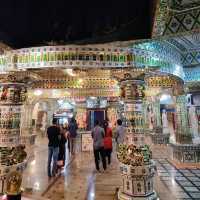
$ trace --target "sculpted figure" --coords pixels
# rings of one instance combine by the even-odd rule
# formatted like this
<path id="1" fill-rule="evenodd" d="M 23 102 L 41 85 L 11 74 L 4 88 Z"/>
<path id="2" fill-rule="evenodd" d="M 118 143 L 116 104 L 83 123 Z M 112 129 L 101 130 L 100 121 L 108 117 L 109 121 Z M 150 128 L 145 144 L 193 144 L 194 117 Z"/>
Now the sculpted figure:
<path id="1" fill-rule="evenodd" d="M 20 193 L 21 191 L 22 176 L 19 172 L 15 171 L 13 172 L 12 172 L 7 176 L 6 183 L 6 193 L 9 195 L 16 195 Z"/>

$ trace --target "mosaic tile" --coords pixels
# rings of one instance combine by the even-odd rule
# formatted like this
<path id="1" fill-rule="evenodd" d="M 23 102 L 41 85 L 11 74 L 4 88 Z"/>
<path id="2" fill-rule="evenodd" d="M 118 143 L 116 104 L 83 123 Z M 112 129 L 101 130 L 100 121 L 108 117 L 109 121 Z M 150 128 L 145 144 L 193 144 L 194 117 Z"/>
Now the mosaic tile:
<path id="1" fill-rule="evenodd" d="M 163 169 L 161 170 L 156 170 L 161 173 L 166 173 L 168 171 Z"/>
<path id="2" fill-rule="evenodd" d="M 180 173 L 174 173 L 176 174 L 171 174 L 172 176 L 177 177 L 182 177 L 184 176 Z"/>
<path id="3" fill-rule="evenodd" d="M 199 170 L 195 169 L 196 170 L 190 170 L 195 173 L 199 173 L 200 175 L 200 170 L 198 169 Z"/>
<path id="4" fill-rule="evenodd" d="M 190 173 L 183 173 L 184 176 L 191 177 L 195 177 L 196 175 L 192 173 L 188 172 Z"/>
<path id="5" fill-rule="evenodd" d="M 189 180 L 194 181 L 200 181 L 200 178 L 196 177 L 188 177 Z"/>
<path id="6" fill-rule="evenodd" d="M 181 181 L 185 181 L 188 180 L 184 177 L 177 177 L 174 179 Z"/>
<path id="7" fill-rule="evenodd" d="M 183 186 L 193 186 L 193 184 L 191 182 L 187 181 L 178 181 L 179 184 Z"/>
<path id="8" fill-rule="evenodd" d="M 192 183 L 199 187 L 200 185 L 200 181 L 193 181 Z"/>
<path id="9" fill-rule="evenodd" d="M 167 173 L 159 173 L 159 175 L 163 177 L 166 177 L 171 176 Z"/>
<path id="10" fill-rule="evenodd" d="M 173 178 L 169 177 L 160 177 L 161 180 L 171 180 Z"/>
<path id="11" fill-rule="evenodd" d="M 198 188 L 193 186 L 194 187 L 185 187 L 184 185 L 184 189 L 189 192 L 199 192 L 199 189 Z"/>
<path id="12" fill-rule="evenodd" d="M 200 193 L 199 192 L 197 193 L 190 193 L 191 196 L 196 199 L 200 199 Z"/>
<path id="13" fill-rule="evenodd" d="M 178 193 L 174 195 L 176 196 L 175 197 L 183 199 L 181 198 L 189 198 L 189 196 L 185 193 Z"/>
<path id="14" fill-rule="evenodd" d="M 188 172 L 189 174 L 190 171 L 186 169 L 180 169 L 179 171 L 184 173 Z"/>

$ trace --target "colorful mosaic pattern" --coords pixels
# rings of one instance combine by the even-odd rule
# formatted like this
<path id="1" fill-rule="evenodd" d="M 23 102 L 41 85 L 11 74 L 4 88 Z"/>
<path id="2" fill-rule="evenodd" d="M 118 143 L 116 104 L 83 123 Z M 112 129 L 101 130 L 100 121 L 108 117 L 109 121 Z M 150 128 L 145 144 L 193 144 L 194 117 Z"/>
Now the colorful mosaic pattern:
<path id="1" fill-rule="evenodd" d="M 153 36 L 173 35 L 174 34 L 181 33 L 189 31 L 196 30 L 200 28 L 200 16 L 199 18 L 200 11 L 199 7 L 200 3 L 199 0 L 171 0 L 173 1 L 165 0 L 160 0 L 158 3 L 156 10 L 156 15 L 154 25 Z"/>
<path id="2" fill-rule="evenodd" d="M 193 51 L 195 52 L 191 52 L 183 54 L 182 59 L 183 66 L 188 66 L 200 64 L 200 52 L 198 51 Z"/>
<path id="3" fill-rule="evenodd" d="M 146 56 L 144 57 L 149 58 L 157 60 L 160 62 L 159 65 L 152 65 L 154 64 L 148 65 L 152 67 L 155 66 L 160 67 L 160 71 L 168 73 L 173 74 L 182 78 L 184 78 L 184 74 L 181 63 L 181 55 L 177 50 L 177 49 L 170 44 L 164 41 L 150 41 L 152 42 L 147 42 L 135 45 L 132 47 L 133 54 Z M 145 63 L 142 62 L 138 62 L 134 64 L 138 67 L 141 66 L 145 66 Z"/>
<path id="4" fill-rule="evenodd" d="M 179 10 L 191 8 L 195 7 L 200 5 L 200 4 L 199 0 L 171 0 L 170 8 L 171 7 L 173 9 Z"/>
<path id="5" fill-rule="evenodd" d="M 196 66 L 198 67 L 188 67 L 184 68 L 185 76 L 185 81 L 187 82 L 196 81 L 200 81 L 200 66 Z"/>
<path id="6" fill-rule="evenodd" d="M 168 1 L 166 0 L 159 0 L 156 9 L 156 14 L 153 30 L 153 34 L 154 38 L 156 36 L 162 36 L 163 33 L 165 29 L 165 23 L 167 15 L 167 7 Z"/>
<path id="7" fill-rule="evenodd" d="M 194 9 L 186 12 L 176 13 L 178 14 L 170 13 L 169 16 L 171 16 L 167 19 L 166 24 L 165 31 L 164 29 L 163 35 L 169 35 L 179 33 L 181 33 L 194 30 L 200 28 L 200 16 L 199 18 L 200 13 L 200 9 Z"/>

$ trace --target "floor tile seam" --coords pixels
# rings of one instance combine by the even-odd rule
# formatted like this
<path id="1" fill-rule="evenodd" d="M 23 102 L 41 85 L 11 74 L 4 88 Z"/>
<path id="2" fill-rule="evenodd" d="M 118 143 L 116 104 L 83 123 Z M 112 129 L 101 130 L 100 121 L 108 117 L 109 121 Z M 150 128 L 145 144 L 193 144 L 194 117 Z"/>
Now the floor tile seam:
<path id="1" fill-rule="evenodd" d="M 192 199 L 194 199 L 186 189 L 185 191 L 185 188 L 175 179 L 174 179 L 177 184 L 178 184 L 180 188 L 182 188 L 185 193 Z M 170 176 L 170 174 L 169 172 L 168 169 L 164 166 L 165 165 L 161 163 L 161 164 L 163 167 L 167 172 L 168 173 L 169 173 Z M 169 164 L 173 166 L 173 168 L 174 166 L 176 170 L 179 171 L 176 167 L 171 164 L 168 160 L 166 161 L 170 163 Z M 169 189 L 169 188 L 167 185 L 168 189 Z M 161 179 L 161 181 L 162 181 L 162 180 Z M 196 187 L 196 186 L 195 185 L 195 187 Z"/>
<path id="2" fill-rule="evenodd" d="M 193 187 L 197 188 L 199 191 L 197 192 L 200 192 L 200 188 L 199 190 L 198 186 L 197 186 L 192 182 L 194 181 L 192 181 L 186 176 L 185 176 L 183 172 L 182 172 L 178 169 L 177 169 L 179 173 L 183 175 L 183 177 L 185 177 L 189 183 L 190 182 L 193 186 Z"/>
<path id="3" fill-rule="evenodd" d="M 188 169 L 189 171 L 197 177 L 200 178 L 200 176 L 195 173 L 190 169 Z M 200 182 L 200 181 L 196 181 L 199 182 Z"/>
<path id="4" fill-rule="evenodd" d="M 59 173 L 56 178 L 52 181 L 42 193 L 41 195 L 43 198 L 52 187 L 61 177 L 61 171 L 59 171 Z M 70 166 L 73 162 L 75 159 L 75 157 L 73 157 L 68 164 L 67 163 L 66 169 L 70 167 Z"/>
<path id="5" fill-rule="evenodd" d="M 170 164 L 174 167 L 175 167 L 175 168 L 178 172 L 179 173 L 183 175 L 190 183 L 192 183 L 193 186 L 198 188 L 199 190 L 198 186 L 195 185 L 188 177 L 184 175 L 184 173 L 179 170 L 181 169 L 179 169 L 175 166 L 171 163 L 169 162 L 171 161 L 166 160 L 170 163 L 168 164 Z M 189 171 L 193 174 L 196 175 L 196 174 L 191 171 L 191 169 L 186 169 Z M 199 176 L 196 177 L 200 178 Z M 200 181 L 196 181 L 199 182 L 200 182 Z"/>

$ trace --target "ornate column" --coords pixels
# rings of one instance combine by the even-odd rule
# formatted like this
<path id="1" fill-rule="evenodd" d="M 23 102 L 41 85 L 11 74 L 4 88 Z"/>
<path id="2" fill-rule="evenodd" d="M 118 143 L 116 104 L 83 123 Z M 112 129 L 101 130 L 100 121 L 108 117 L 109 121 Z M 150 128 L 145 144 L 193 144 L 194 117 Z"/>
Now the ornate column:
<path id="1" fill-rule="evenodd" d="M 24 135 L 31 135 L 33 133 L 32 122 L 32 114 L 34 106 L 28 102 L 27 102 L 23 105 L 22 109 L 24 110 L 22 110 L 23 116 L 22 114 L 21 130 L 21 134 Z"/>
<path id="2" fill-rule="evenodd" d="M 193 144 L 192 141 L 192 135 L 189 129 L 188 118 L 188 116 L 186 104 L 186 97 L 185 95 L 181 95 L 176 97 L 176 129 L 175 133 L 176 139 L 176 143 L 174 144 L 172 144 L 173 154 L 173 159 L 180 162 L 189 163 L 193 163 L 200 162 L 200 148 L 199 144 Z"/>
<path id="3" fill-rule="evenodd" d="M 136 143 L 140 144 L 144 142 L 144 135 L 143 137 L 144 129 L 143 109 L 142 107 L 143 105 L 142 100 L 144 96 L 143 90 L 144 88 L 144 82 L 140 80 L 127 79 L 122 81 L 121 80 L 122 98 L 124 102 L 124 115 L 126 119 L 127 133 L 127 140 L 129 144 Z"/>
<path id="4" fill-rule="evenodd" d="M 0 142 L 0 193 L 4 193 L 6 191 L 8 195 L 20 195 L 20 187 L 21 173 L 26 165 L 26 158 L 27 154 L 24 150 L 25 146 L 20 144 L 24 143 L 20 135 L 20 130 L 21 116 L 22 106 L 26 99 L 26 95 L 27 91 L 25 84 L 21 82 L 17 82 L 16 77 L 9 75 L 4 77 L 1 81 L 0 86 Z M 7 184 L 5 181 L 8 175 Z M 12 184 L 16 181 L 15 185 Z M 9 181 L 12 179 L 14 181 Z"/>
<path id="5" fill-rule="evenodd" d="M 153 188 L 153 180 L 155 168 L 154 162 L 151 159 L 151 152 L 148 146 L 144 145 L 144 111 L 143 106 L 146 103 L 143 103 L 144 91 L 144 81 L 139 80 L 135 80 L 131 77 L 129 75 L 127 79 L 121 81 L 122 97 L 123 102 L 124 100 L 124 115 L 126 119 L 127 131 L 126 139 L 125 144 L 120 144 L 118 150 L 117 156 L 120 162 L 120 169 L 122 177 L 123 183 L 118 192 L 118 200 L 130 200 L 137 199 L 150 200 L 157 199 L 157 195 Z"/>
<path id="6" fill-rule="evenodd" d="M 183 80 L 173 75 L 171 75 L 164 73 L 160 73 L 156 72 L 158 73 L 152 73 L 148 74 L 145 78 L 145 82 L 147 86 L 146 95 L 150 99 L 149 104 L 150 104 L 152 108 L 148 114 L 150 119 L 151 119 L 151 115 L 152 117 L 154 122 L 154 126 L 152 130 L 150 130 L 152 141 L 155 144 L 168 144 L 169 142 L 170 137 L 170 132 L 167 115 L 167 112 L 163 112 L 163 114 L 161 114 L 160 109 L 160 101 L 163 97 L 166 101 L 167 102 L 163 103 L 168 105 L 167 100 L 168 100 L 167 97 L 169 96 L 172 98 L 175 94 L 175 96 L 179 94 L 183 93 L 183 87 L 184 83 Z M 169 108 L 165 105 L 165 109 Z M 172 135 L 174 133 L 172 132 L 171 132 Z"/>
<path id="7" fill-rule="evenodd" d="M 26 102 L 22 107 L 22 113 L 21 122 L 20 131 L 21 135 L 21 139 L 23 142 L 23 144 L 26 144 L 28 153 L 32 154 L 34 153 L 32 147 L 34 147 L 35 143 L 36 135 L 32 126 L 32 119 L 33 105 L 28 102 Z"/>
<path id="8" fill-rule="evenodd" d="M 182 144 L 187 144 L 192 143 L 192 136 L 190 130 L 189 131 L 188 116 L 186 102 L 186 97 L 185 95 L 181 95 L 176 97 L 176 128 L 175 132 L 176 138 L 176 142 Z"/>
<path id="9" fill-rule="evenodd" d="M 161 125 L 161 121 L 160 106 L 160 99 L 156 97 L 155 98 L 155 99 L 153 103 L 153 108 L 155 115 L 155 125 L 156 127 L 160 127 Z"/>

